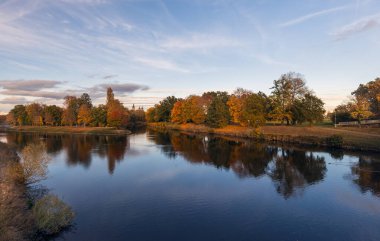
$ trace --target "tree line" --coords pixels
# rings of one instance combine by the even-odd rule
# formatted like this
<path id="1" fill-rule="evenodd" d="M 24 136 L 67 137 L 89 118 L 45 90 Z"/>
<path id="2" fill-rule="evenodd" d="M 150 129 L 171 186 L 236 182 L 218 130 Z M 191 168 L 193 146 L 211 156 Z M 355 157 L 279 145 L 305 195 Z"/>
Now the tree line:
<path id="1" fill-rule="evenodd" d="M 356 120 L 360 122 L 365 119 L 380 119 L 380 78 L 376 78 L 376 79 L 365 84 L 360 84 L 356 90 L 351 93 L 350 100 L 346 103 L 341 104 L 335 108 L 334 113 L 330 113 L 330 117 L 333 122 L 335 122 L 335 117 L 337 122 L 355 121 Z"/>
<path id="2" fill-rule="evenodd" d="M 107 93 L 106 104 L 101 104 L 97 106 L 94 106 L 90 97 L 87 93 L 83 93 L 80 97 L 72 96 L 65 96 L 63 108 L 55 105 L 46 105 L 38 103 L 32 103 L 25 105 L 17 105 L 12 108 L 6 118 L 8 123 L 17 126 L 29 125 L 38 126 L 72 126 L 81 125 L 79 126 L 103 127 L 107 126 L 110 127 L 123 128 L 127 127 L 131 128 L 143 125 L 145 122 L 145 113 L 142 107 L 136 109 L 133 104 L 132 110 L 127 108 L 115 97 L 112 88 L 108 88 Z"/>
<path id="3" fill-rule="evenodd" d="M 205 124 L 210 127 L 219 128 L 232 124 L 250 127 L 257 127 L 262 125 L 269 121 L 274 121 L 283 124 L 292 125 L 301 124 L 307 122 L 311 124 L 322 121 L 325 113 L 324 102 L 319 98 L 306 86 L 306 82 L 303 76 L 298 73 L 291 72 L 281 75 L 279 79 L 274 80 L 271 94 L 268 96 L 262 92 L 256 92 L 240 88 L 236 89 L 231 95 L 226 92 L 218 91 L 206 92 L 201 95 L 191 95 L 183 99 L 170 96 L 161 101 L 153 107 L 148 109 L 146 115 L 147 122 L 170 122 L 180 124 L 190 123 L 199 124 Z"/>

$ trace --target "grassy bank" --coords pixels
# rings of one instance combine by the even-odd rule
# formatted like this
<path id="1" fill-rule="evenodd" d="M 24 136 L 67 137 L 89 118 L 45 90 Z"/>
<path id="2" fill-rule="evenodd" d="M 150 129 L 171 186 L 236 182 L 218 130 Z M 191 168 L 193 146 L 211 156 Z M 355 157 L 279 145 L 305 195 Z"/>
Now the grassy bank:
<path id="1" fill-rule="evenodd" d="M 19 126 L 15 127 L 11 127 L 8 131 L 27 132 L 52 133 L 61 134 L 67 133 L 78 134 L 85 134 L 106 135 L 127 135 L 131 133 L 129 130 L 119 130 L 115 128 L 111 127 L 75 127 L 61 126 L 57 127 L 47 126 Z"/>
<path id="2" fill-rule="evenodd" d="M 149 127 L 155 129 L 171 129 L 195 133 L 211 133 L 219 135 L 258 139 L 274 143 L 289 143 L 340 148 L 352 150 L 356 150 L 375 151 L 380 152 L 380 128 L 336 128 L 329 126 L 316 126 L 312 127 L 298 126 L 264 126 L 256 130 L 249 128 L 237 126 L 229 126 L 222 128 L 214 129 L 203 125 L 185 124 L 181 125 L 169 123 L 149 123 Z"/>

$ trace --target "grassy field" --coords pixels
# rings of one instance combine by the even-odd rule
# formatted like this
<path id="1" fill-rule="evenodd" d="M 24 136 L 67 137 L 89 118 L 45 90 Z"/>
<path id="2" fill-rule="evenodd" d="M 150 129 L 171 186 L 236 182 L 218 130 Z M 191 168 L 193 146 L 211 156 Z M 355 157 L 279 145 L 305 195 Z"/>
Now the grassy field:
<path id="1" fill-rule="evenodd" d="M 325 146 L 329 146 L 329 142 L 325 141 L 335 135 L 342 138 L 342 142 L 341 147 L 345 149 L 360 150 L 380 151 L 380 128 L 356 128 L 352 127 L 348 128 L 335 128 L 331 125 L 311 126 L 264 126 L 256 130 L 244 127 L 236 126 L 228 126 L 223 128 L 215 129 L 210 128 L 203 125 L 185 124 L 181 125 L 166 123 L 150 123 L 149 126 L 153 128 L 170 129 L 174 129 L 188 132 L 203 133 L 213 133 L 221 135 L 251 138 L 258 138 L 273 142 L 283 142 Z"/>
<path id="2" fill-rule="evenodd" d="M 115 128 L 111 127 L 75 127 L 61 126 L 57 127 L 49 126 L 16 126 L 18 127 L 13 127 L 8 130 L 12 131 L 29 132 L 51 133 L 58 133 L 56 134 L 63 133 L 85 134 L 109 135 L 126 135 L 132 133 L 128 130 L 119 130 Z"/>

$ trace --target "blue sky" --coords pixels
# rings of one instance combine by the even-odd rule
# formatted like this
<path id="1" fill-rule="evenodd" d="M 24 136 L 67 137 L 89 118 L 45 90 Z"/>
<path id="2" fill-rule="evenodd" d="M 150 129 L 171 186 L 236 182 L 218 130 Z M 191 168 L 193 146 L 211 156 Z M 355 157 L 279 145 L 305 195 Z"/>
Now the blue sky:
<path id="1" fill-rule="evenodd" d="M 78 95 L 87 91 L 96 103 L 104 103 L 105 87 L 112 86 L 122 101 L 128 106 L 134 104 L 147 106 L 152 105 L 167 95 L 185 96 L 211 90 L 233 91 L 237 86 L 269 94 L 274 79 L 289 71 L 299 72 L 304 75 L 308 85 L 324 100 L 329 110 L 342 102 L 361 83 L 365 83 L 380 76 L 380 0 L 307 0 L 301 1 L 255 0 L 118 0 L 0 0 L 0 112 L 7 112 L 15 104 L 36 101 L 51 104 L 61 104 L 63 96 L 70 94 Z"/>

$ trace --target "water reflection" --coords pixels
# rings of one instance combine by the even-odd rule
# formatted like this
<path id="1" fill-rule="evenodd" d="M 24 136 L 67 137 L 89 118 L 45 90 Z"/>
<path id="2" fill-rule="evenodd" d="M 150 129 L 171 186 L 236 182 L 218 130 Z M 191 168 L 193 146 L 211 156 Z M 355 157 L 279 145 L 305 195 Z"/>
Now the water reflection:
<path id="1" fill-rule="evenodd" d="M 358 162 L 354 164 L 351 168 L 352 179 L 355 184 L 357 184 L 361 192 L 365 193 L 366 192 L 370 192 L 374 195 L 380 197 L 380 161 L 372 157 L 364 156 L 360 156 Z"/>
<path id="2" fill-rule="evenodd" d="M 96 155 L 107 160 L 108 164 L 108 171 L 111 175 L 114 172 L 116 164 L 124 159 L 125 154 L 130 148 L 129 138 L 125 136 L 106 136 L 102 135 L 98 136 L 92 135 L 68 135 L 25 133 L 9 133 L 6 137 L 7 143 L 21 151 L 28 143 L 32 143 L 42 141 L 45 143 L 47 153 L 53 156 L 63 151 L 65 152 L 66 160 L 67 165 L 72 166 L 80 165 L 86 168 L 90 167 L 94 155 Z"/>
<path id="3" fill-rule="evenodd" d="M 159 133 L 152 133 L 147 137 L 161 147 L 164 154 L 171 158 L 181 155 L 188 161 L 192 163 L 202 163 L 212 165 L 218 168 L 231 169 L 239 178 L 252 177 L 259 177 L 264 175 L 270 178 L 273 182 L 277 192 L 286 198 L 302 193 L 303 189 L 324 179 L 327 170 L 324 157 L 301 149 L 286 149 L 265 144 L 244 140 L 237 140 L 217 137 L 185 134 L 176 132 L 163 132 Z"/>

